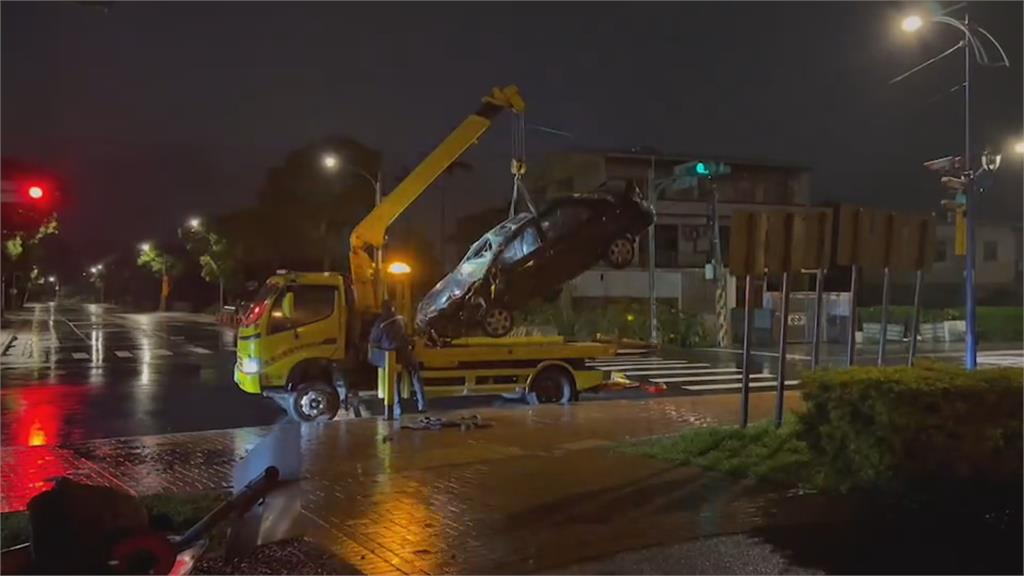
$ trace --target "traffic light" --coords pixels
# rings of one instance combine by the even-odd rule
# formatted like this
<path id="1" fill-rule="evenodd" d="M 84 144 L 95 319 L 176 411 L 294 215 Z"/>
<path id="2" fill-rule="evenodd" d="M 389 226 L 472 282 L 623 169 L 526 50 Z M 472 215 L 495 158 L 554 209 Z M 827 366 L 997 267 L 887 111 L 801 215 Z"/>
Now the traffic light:
<path id="1" fill-rule="evenodd" d="M 28 196 L 33 200 L 41 200 L 45 197 L 45 192 L 43 187 L 37 185 L 33 185 L 28 187 L 27 192 Z"/>
<path id="2" fill-rule="evenodd" d="M 970 192 L 970 188 L 972 175 L 964 170 L 965 166 L 961 156 L 948 156 L 943 158 L 925 162 L 924 166 L 930 170 L 940 173 L 940 186 L 946 191 L 953 192 L 953 197 L 941 200 L 942 207 L 954 213 L 955 229 L 954 254 L 958 256 L 966 256 L 966 216 L 965 218 L 967 196 Z"/>
<path id="3" fill-rule="evenodd" d="M 674 168 L 674 175 L 678 177 L 681 176 L 687 176 L 693 178 L 707 178 L 723 176 L 731 173 L 731 167 L 723 162 L 703 161 L 699 160 L 685 163 Z"/>

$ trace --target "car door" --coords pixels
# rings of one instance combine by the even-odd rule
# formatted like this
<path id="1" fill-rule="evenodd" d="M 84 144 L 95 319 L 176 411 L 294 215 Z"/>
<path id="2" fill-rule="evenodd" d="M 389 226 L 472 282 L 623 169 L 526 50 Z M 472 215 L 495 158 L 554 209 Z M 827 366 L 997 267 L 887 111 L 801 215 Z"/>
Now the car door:
<path id="1" fill-rule="evenodd" d="M 599 235 L 593 227 L 595 224 L 593 212 L 588 205 L 582 202 L 565 202 L 542 214 L 538 218 L 544 248 L 543 254 L 538 260 L 537 276 L 545 283 L 545 293 L 574 278 L 591 266 L 602 249 L 595 242 Z"/>
<path id="2" fill-rule="evenodd" d="M 537 288 L 543 284 L 543 280 L 538 273 L 538 256 L 542 256 L 543 246 L 536 224 L 531 221 L 522 226 L 504 246 L 495 258 L 493 265 L 498 284 L 495 295 L 495 300 L 511 305 L 527 301 L 538 294 Z"/>
<path id="3" fill-rule="evenodd" d="M 331 358 L 336 352 L 339 345 L 338 332 L 340 325 L 337 287 L 324 285 L 289 284 L 277 296 L 269 313 L 266 341 L 269 350 L 275 351 L 267 360 L 269 367 L 285 359 L 297 360 L 291 357 L 298 353 L 307 358 Z M 294 300 L 294 310 L 291 318 L 285 317 L 283 307 L 284 297 L 290 292 Z"/>

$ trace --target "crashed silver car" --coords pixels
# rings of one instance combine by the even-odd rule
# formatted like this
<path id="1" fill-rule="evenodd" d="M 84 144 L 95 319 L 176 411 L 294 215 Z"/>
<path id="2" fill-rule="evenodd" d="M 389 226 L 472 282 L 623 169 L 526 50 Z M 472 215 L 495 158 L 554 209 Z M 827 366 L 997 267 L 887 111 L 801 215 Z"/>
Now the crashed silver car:
<path id="1" fill-rule="evenodd" d="M 556 295 L 564 283 L 571 280 L 603 259 L 612 267 L 624 268 L 634 260 L 636 236 L 648 228 L 653 220 L 652 212 L 634 186 L 616 187 L 606 185 L 594 192 L 557 198 L 536 215 L 526 213 L 517 215 L 501 223 L 473 244 L 460 264 L 425 296 L 417 309 L 416 326 L 418 331 L 436 339 L 460 337 L 479 329 L 488 336 L 502 337 L 513 329 L 513 311 L 534 299 Z"/>

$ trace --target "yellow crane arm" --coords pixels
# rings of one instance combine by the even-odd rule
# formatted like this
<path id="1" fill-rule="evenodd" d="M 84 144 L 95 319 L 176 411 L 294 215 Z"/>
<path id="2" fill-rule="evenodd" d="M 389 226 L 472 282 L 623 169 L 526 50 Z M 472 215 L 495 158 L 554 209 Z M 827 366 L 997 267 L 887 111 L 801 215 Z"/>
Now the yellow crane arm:
<path id="1" fill-rule="evenodd" d="M 381 303 L 374 289 L 374 264 L 367 249 L 382 250 L 388 227 L 456 160 L 490 127 L 492 119 L 508 108 L 520 114 L 525 110 L 525 104 L 515 84 L 502 88 L 494 88 L 489 96 L 484 98 L 479 109 L 467 118 L 453 131 L 390 193 L 353 229 L 350 238 L 350 267 L 357 308 L 364 310 L 379 310 Z"/>

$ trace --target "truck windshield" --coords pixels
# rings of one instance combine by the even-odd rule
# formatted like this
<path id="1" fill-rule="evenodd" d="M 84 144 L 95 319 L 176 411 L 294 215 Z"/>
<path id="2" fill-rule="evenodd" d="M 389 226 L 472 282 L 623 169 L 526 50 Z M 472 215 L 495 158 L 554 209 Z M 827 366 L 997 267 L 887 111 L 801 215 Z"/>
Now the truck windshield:
<path id="1" fill-rule="evenodd" d="M 281 284 L 277 282 L 267 281 L 260 289 L 254 297 L 251 305 L 244 315 L 243 321 L 243 325 L 252 325 L 258 322 L 263 316 L 281 288 Z"/>

